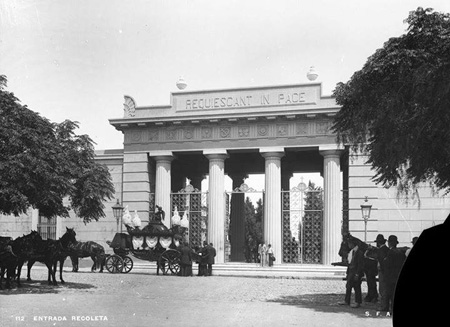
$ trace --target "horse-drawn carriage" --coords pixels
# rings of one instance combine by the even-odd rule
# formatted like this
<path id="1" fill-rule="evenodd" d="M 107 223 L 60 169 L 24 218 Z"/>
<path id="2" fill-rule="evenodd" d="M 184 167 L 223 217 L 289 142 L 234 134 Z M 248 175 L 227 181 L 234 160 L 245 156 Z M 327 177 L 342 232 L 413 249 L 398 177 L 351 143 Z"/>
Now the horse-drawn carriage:
<path id="1" fill-rule="evenodd" d="M 160 269 L 164 275 L 170 271 L 173 274 L 178 274 L 180 267 L 180 254 L 176 249 L 179 245 L 181 237 L 172 230 L 167 228 L 162 222 L 156 221 L 152 221 L 142 229 L 136 228 L 126 225 L 128 233 L 116 233 L 111 242 L 107 242 L 114 252 L 114 254 L 107 257 L 105 263 L 106 269 L 111 273 L 127 273 L 133 269 L 133 261 L 130 255 L 140 260 L 153 261 L 157 263 L 157 275 Z"/>

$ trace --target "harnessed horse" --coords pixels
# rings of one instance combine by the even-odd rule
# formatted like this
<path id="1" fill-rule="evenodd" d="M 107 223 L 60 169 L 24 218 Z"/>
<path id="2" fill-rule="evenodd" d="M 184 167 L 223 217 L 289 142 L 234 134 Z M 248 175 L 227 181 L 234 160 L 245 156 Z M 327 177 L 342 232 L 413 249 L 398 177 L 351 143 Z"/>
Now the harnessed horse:
<path id="1" fill-rule="evenodd" d="M 78 272 L 79 258 L 91 257 L 93 264 L 91 268 L 91 272 L 92 272 L 100 268 L 99 272 L 103 272 L 104 263 L 105 261 L 105 252 L 104 247 L 97 243 L 92 241 L 82 242 L 76 242 L 72 243 L 69 247 L 69 255 L 71 259 L 72 263 L 72 272 Z"/>
<path id="2" fill-rule="evenodd" d="M 65 283 L 62 276 L 64 262 L 68 255 L 69 244 L 76 242 L 76 233 L 73 228 L 66 228 L 66 233 L 58 240 L 43 240 L 44 246 L 46 248 L 51 252 L 47 254 L 52 262 L 52 272 L 51 276 L 49 271 L 48 279 L 49 285 L 51 282 L 50 278 L 53 277 L 53 284 L 56 285 L 55 275 L 57 270 L 57 263 L 60 262 L 60 279 L 61 283 Z M 28 260 L 27 271 L 27 281 L 31 281 L 30 273 L 31 269 L 35 262 L 41 260 Z"/>

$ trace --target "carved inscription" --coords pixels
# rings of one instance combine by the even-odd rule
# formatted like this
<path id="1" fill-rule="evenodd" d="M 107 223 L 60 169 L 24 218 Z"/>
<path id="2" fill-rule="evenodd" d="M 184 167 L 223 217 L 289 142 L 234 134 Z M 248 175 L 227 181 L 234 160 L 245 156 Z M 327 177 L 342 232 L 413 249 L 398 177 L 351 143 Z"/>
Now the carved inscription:
<path id="1" fill-rule="evenodd" d="M 184 110 L 200 110 L 213 109 L 236 108 L 270 106 L 277 106 L 307 103 L 307 96 L 306 92 L 293 90 L 291 91 L 276 92 L 259 94 L 252 93 L 252 94 L 235 95 L 215 96 L 191 97 L 184 100 Z"/>

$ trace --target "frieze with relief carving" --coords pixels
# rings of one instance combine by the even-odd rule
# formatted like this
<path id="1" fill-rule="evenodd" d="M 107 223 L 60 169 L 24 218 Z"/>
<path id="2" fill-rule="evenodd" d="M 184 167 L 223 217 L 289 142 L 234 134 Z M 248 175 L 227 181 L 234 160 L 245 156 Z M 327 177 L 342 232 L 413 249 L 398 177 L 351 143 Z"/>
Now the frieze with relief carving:
<path id="1" fill-rule="evenodd" d="M 185 128 L 183 131 L 184 139 L 189 140 L 193 139 L 194 137 L 194 128 Z"/>
<path id="2" fill-rule="evenodd" d="M 148 141 L 153 142 L 157 142 L 159 139 L 159 131 L 157 130 L 149 130 L 148 133 Z"/>
<path id="3" fill-rule="evenodd" d="M 280 124 L 278 125 L 277 126 L 277 136 L 280 137 L 284 137 L 289 136 L 288 129 L 288 125 L 286 124 Z"/>
<path id="4" fill-rule="evenodd" d="M 213 131 L 211 127 L 202 127 L 201 130 L 201 138 L 204 139 L 211 139 L 213 135 Z"/>
<path id="5" fill-rule="evenodd" d="M 188 126 L 166 127 L 155 127 L 139 130 L 131 130 L 125 132 L 125 143 L 139 143 L 146 142 L 150 143 L 169 142 L 175 141 L 180 142 L 202 141 L 206 140 L 217 141 L 225 139 L 239 139 L 250 138 L 255 139 L 297 137 L 311 137 L 325 135 L 333 135 L 331 128 L 332 124 L 332 120 L 324 120 L 320 121 L 295 121 L 283 123 L 271 124 L 239 125 L 241 124 L 220 126 L 221 125 L 203 126 Z"/>
<path id="6" fill-rule="evenodd" d="M 257 130 L 258 136 L 262 137 L 266 137 L 269 133 L 269 126 L 267 125 L 258 125 L 258 129 Z"/>
<path id="7" fill-rule="evenodd" d="M 231 127 L 226 126 L 224 127 L 220 127 L 220 138 L 230 138 L 231 136 Z"/>
<path id="8" fill-rule="evenodd" d="M 325 121 L 321 122 L 316 122 L 316 134 L 329 134 L 332 124 L 330 121 Z"/>
<path id="9" fill-rule="evenodd" d="M 305 135 L 309 134 L 309 123 L 305 122 L 301 122 L 296 124 L 296 135 Z"/>
<path id="10" fill-rule="evenodd" d="M 177 130 L 175 129 L 167 129 L 166 132 L 166 140 L 172 141 L 176 140 L 177 132 Z"/>
<path id="11" fill-rule="evenodd" d="M 238 136 L 241 138 L 245 138 L 249 137 L 250 133 L 250 127 L 248 126 L 241 126 L 239 127 L 238 128 Z"/>

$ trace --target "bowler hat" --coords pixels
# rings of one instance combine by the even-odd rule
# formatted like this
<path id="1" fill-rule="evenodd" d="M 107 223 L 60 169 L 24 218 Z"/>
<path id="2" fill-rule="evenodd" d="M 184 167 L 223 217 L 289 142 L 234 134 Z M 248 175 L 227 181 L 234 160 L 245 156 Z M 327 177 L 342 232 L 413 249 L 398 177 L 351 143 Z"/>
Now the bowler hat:
<path id="1" fill-rule="evenodd" d="M 399 244 L 397 243 L 399 243 L 397 238 L 398 237 L 394 235 L 390 235 L 388 238 L 388 242 L 391 243 Z"/>
<path id="2" fill-rule="evenodd" d="M 384 234 L 378 234 L 375 241 L 373 242 L 379 242 L 383 243 L 387 241 L 386 240 L 383 235 Z"/>

